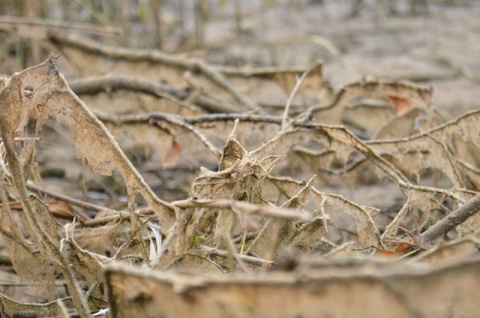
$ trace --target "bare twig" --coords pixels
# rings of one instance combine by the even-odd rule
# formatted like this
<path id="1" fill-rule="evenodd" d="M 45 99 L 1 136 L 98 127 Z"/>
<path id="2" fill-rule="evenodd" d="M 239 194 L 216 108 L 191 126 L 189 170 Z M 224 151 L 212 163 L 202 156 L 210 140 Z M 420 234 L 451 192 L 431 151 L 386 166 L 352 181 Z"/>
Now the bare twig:
<path id="1" fill-rule="evenodd" d="M 78 79 L 69 82 L 69 86 L 77 95 L 90 94 L 95 94 L 102 91 L 106 91 L 108 92 L 121 89 L 137 91 L 155 96 L 163 96 L 167 94 L 173 95 L 182 99 L 187 97 L 187 93 L 185 89 L 179 89 L 166 84 L 126 77 L 120 74 L 107 74 L 107 75 Z"/>
<path id="2" fill-rule="evenodd" d="M 130 220 L 130 211 L 121 211 L 116 213 L 109 216 L 89 220 L 79 224 L 79 227 L 90 227 L 101 226 L 107 224 L 111 222 L 117 222 L 121 220 Z M 144 209 L 139 209 L 134 212 L 138 217 L 153 217 L 156 213 L 150 208 L 142 208 Z"/>
<path id="3" fill-rule="evenodd" d="M 306 221 L 310 218 L 308 214 L 297 210 L 274 207 L 266 205 L 256 205 L 249 203 L 240 201 L 228 200 L 184 200 L 171 203 L 180 209 L 206 207 L 213 208 L 230 209 L 238 213 L 253 214 L 257 214 L 278 219 L 295 220 Z"/>
<path id="4" fill-rule="evenodd" d="M 260 111 L 259 107 L 247 97 L 243 94 L 241 94 L 231 86 L 226 77 L 212 67 L 201 61 L 197 61 L 195 63 L 199 70 L 209 78 L 232 96 L 236 100 L 241 104 L 246 107 L 250 110 L 255 111 Z"/>
<path id="5" fill-rule="evenodd" d="M 58 302 L 66 300 L 71 300 L 72 297 L 69 297 L 59 298 L 53 301 L 42 303 L 20 302 L 13 299 L 9 297 L 2 293 L 0 293 L 0 304 L 4 302 L 11 306 L 11 305 L 15 306 L 15 308 L 22 310 L 37 310 L 42 308 L 45 309 L 49 309 L 49 308 L 54 306 L 56 307 Z M 2 310 L 2 314 L 4 313 Z M 52 311 L 54 311 L 53 308 Z"/>
<path id="6" fill-rule="evenodd" d="M 201 94 L 195 95 L 191 93 L 189 87 L 181 88 L 177 88 L 168 84 L 126 77 L 120 74 L 109 74 L 101 76 L 94 76 L 87 78 L 73 80 L 69 82 L 70 88 L 78 95 L 93 95 L 101 92 L 105 92 L 109 93 L 118 90 L 122 90 L 133 91 L 153 96 L 159 98 L 166 98 L 172 100 L 180 105 L 184 105 L 191 108 L 197 106 L 209 112 L 214 112 L 227 113 L 238 112 L 242 111 L 234 105 L 220 102 Z"/>
<path id="7" fill-rule="evenodd" d="M 399 227 L 400 222 L 402 221 L 407 214 L 409 210 L 409 205 L 410 207 L 412 196 L 412 190 L 408 191 L 407 200 L 403 205 L 402 208 L 398 212 L 393 220 L 387 225 L 383 234 L 382 235 L 382 239 L 384 239 L 387 237 L 396 235 Z"/>
<path id="8" fill-rule="evenodd" d="M 29 26 L 42 27 L 64 29 L 70 29 L 77 30 L 97 35 L 109 36 L 118 35 L 122 33 L 121 29 L 117 27 L 98 27 L 94 25 L 87 24 L 75 23 L 41 19 L 33 18 L 30 17 L 28 18 L 5 16 L 0 16 L 0 25 L 25 25 Z"/>
<path id="9" fill-rule="evenodd" d="M 477 195 L 454 211 L 449 215 L 440 221 L 428 228 L 420 237 L 420 246 L 427 249 L 433 247 L 440 238 L 445 235 L 451 230 L 457 226 L 461 224 L 470 217 L 480 211 L 480 194 Z"/>
<path id="10" fill-rule="evenodd" d="M 182 120 L 176 116 L 166 114 L 162 113 L 152 113 L 150 114 L 129 115 L 117 116 L 113 116 L 102 114 L 96 114 L 97 117 L 104 122 L 108 122 L 117 125 L 123 124 L 124 125 L 131 124 L 135 124 L 142 123 L 157 126 L 159 122 L 166 122 L 182 129 L 192 134 L 202 142 L 215 156 L 220 157 L 222 152 L 217 148 L 198 131 L 197 129 L 187 122 Z"/>
<path id="11" fill-rule="evenodd" d="M 26 187 L 30 190 L 34 191 L 40 194 L 45 195 L 58 200 L 66 202 L 72 205 L 77 206 L 84 209 L 91 210 L 96 212 L 107 211 L 112 212 L 116 212 L 116 211 L 96 205 L 83 201 L 64 195 L 52 192 L 33 184 L 34 183 L 27 182 Z M 82 214 L 86 221 L 91 218 L 86 215 L 77 211 L 77 212 Z"/>
<path id="12" fill-rule="evenodd" d="M 281 130 L 284 131 L 287 127 L 287 121 L 290 109 L 291 104 L 297 92 L 304 80 L 308 74 L 312 69 L 312 67 L 304 72 L 300 78 L 298 78 L 296 84 L 288 98 L 285 108 L 282 120 Z"/>
<path id="13" fill-rule="evenodd" d="M 274 263 L 275 262 L 271 261 L 251 256 L 239 254 L 236 254 L 235 257 L 242 261 L 255 265 L 261 266 L 264 265 L 273 265 Z M 200 251 L 205 252 L 207 252 L 213 255 L 221 256 L 222 257 L 230 257 L 229 252 L 222 250 L 208 247 L 200 246 Z"/>
<path id="14" fill-rule="evenodd" d="M 79 39 L 74 37 L 62 35 L 58 33 L 51 32 L 48 37 L 55 43 L 68 45 L 87 52 L 93 53 L 97 56 L 100 55 L 109 57 L 112 59 L 122 59 L 126 61 L 148 61 L 167 65 L 187 71 L 202 73 L 206 78 L 229 94 L 234 99 L 249 110 L 259 111 L 259 107 L 247 97 L 240 93 L 232 86 L 224 75 L 212 66 L 198 59 L 187 59 L 182 57 L 169 55 L 159 51 L 144 51 L 108 46 L 104 46 L 94 42 Z"/>

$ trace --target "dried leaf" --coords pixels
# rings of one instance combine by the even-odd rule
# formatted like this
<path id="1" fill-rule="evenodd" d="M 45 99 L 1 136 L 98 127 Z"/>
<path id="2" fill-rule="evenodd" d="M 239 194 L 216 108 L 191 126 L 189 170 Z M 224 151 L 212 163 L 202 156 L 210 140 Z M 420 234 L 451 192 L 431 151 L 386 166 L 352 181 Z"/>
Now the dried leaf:
<path id="1" fill-rule="evenodd" d="M 174 140 L 173 139 L 170 147 L 167 153 L 167 155 L 164 162 L 163 163 L 163 167 L 166 168 L 171 168 L 175 166 L 178 162 L 181 156 L 182 152 L 182 147 Z"/>
<path id="2" fill-rule="evenodd" d="M 411 99 L 403 97 L 392 95 L 387 95 L 388 100 L 392 102 L 394 105 L 397 115 L 397 116 L 401 116 L 405 114 L 411 110 L 416 106 L 414 102 Z"/>
<path id="3" fill-rule="evenodd" d="M 256 316 L 260 317 L 281 316 L 302 316 L 307 317 L 328 316 L 356 316 L 373 317 L 386 312 L 395 317 L 426 316 L 444 316 L 453 312 L 475 315 L 478 306 L 475 297 L 471 297 L 478 288 L 480 273 L 479 260 L 473 260 L 440 267 L 421 267 L 403 263 L 399 264 L 385 263 L 372 264 L 338 263 L 333 262 L 316 269 L 304 270 L 300 273 L 273 273 L 251 276 L 228 276 L 206 277 L 186 275 L 160 271 L 154 272 L 142 271 L 117 265 L 108 267 L 105 272 L 107 284 L 109 288 L 109 302 L 113 317 L 130 317 L 135 315 L 172 317 L 187 316 L 192 313 L 200 317 L 228 316 Z M 455 286 L 455 288 L 444 288 L 444 286 Z"/>

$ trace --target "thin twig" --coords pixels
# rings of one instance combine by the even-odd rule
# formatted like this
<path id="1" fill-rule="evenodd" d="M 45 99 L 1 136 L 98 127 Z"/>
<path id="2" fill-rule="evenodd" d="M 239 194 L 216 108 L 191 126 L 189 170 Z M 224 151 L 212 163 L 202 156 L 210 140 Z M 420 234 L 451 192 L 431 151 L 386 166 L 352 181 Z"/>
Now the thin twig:
<path id="1" fill-rule="evenodd" d="M 93 219 L 83 222 L 78 227 L 90 227 L 101 226 L 105 224 L 112 222 L 117 222 L 121 220 L 129 220 L 129 211 L 119 211 L 121 212 L 114 211 L 114 214 L 105 217 Z M 155 211 L 150 208 L 144 208 L 135 211 L 135 214 L 139 217 L 150 217 L 155 215 Z"/>
<path id="2" fill-rule="evenodd" d="M 26 188 L 43 195 L 45 195 L 58 200 L 63 201 L 70 204 L 81 208 L 98 212 L 106 211 L 118 213 L 114 210 L 113 210 L 93 204 L 83 201 L 69 197 L 68 196 L 52 192 L 39 187 L 27 181 Z M 77 212 L 87 219 L 92 219 L 86 215 L 82 212 Z"/>
<path id="3" fill-rule="evenodd" d="M 480 211 L 480 194 L 478 194 L 467 202 L 458 208 L 449 215 L 435 224 L 428 228 L 420 237 L 420 247 L 427 249 L 433 247 L 439 239 L 457 226 L 461 224 L 470 217 Z"/>
<path id="4" fill-rule="evenodd" d="M 37 308 L 35 309 L 49 307 L 56 304 L 59 301 L 70 300 L 73 298 L 71 297 L 67 297 L 59 298 L 49 302 L 43 303 L 20 302 L 9 297 L 4 294 L 0 293 L 0 300 L 6 300 L 16 305 L 16 306 L 20 306 L 26 308 L 30 307 L 31 308 Z"/>
<path id="5" fill-rule="evenodd" d="M 43 139 L 39 137 L 17 137 L 14 139 L 16 142 L 31 141 L 40 141 Z M 0 140 L 1 143 L 3 141 L 1 137 Z"/>
<path id="6" fill-rule="evenodd" d="M 196 65 L 200 71 L 201 70 L 203 74 L 211 80 L 218 85 L 228 93 L 236 100 L 241 104 L 250 110 L 255 111 L 260 111 L 259 107 L 245 95 L 240 93 L 236 90 L 232 86 L 224 75 L 205 63 L 197 60 Z"/>
<path id="7" fill-rule="evenodd" d="M 308 74 L 312 69 L 313 68 L 308 68 L 297 81 L 295 86 L 292 91 L 287 101 L 284 112 L 282 121 L 281 130 L 284 131 L 287 127 L 287 121 L 290 109 L 291 104 L 297 92 L 304 80 Z"/>
<path id="8" fill-rule="evenodd" d="M 62 30 L 67 29 L 79 30 L 85 32 L 97 35 L 109 36 L 118 35 L 122 33 L 122 29 L 115 27 L 98 27 L 94 25 L 77 23 L 72 23 L 59 21 L 40 19 L 30 17 L 26 18 L 19 17 L 1 16 L 0 19 L 0 25 L 25 25 L 38 27 L 57 28 Z"/>
<path id="9" fill-rule="evenodd" d="M 159 127 L 158 122 L 166 122 L 170 124 L 180 128 L 192 134 L 202 142 L 216 157 L 220 157 L 223 153 L 216 147 L 199 131 L 185 120 L 181 120 L 178 116 L 171 115 L 163 113 L 138 114 L 130 115 L 121 115 L 115 116 L 97 113 L 96 114 L 97 118 L 99 118 L 102 122 L 106 122 L 111 123 L 117 125 L 121 125 L 136 124 L 140 123 L 153 125 L 155 127 Z"/>
<path id="10" fill-rule="evenodd" d="M 238 254 L 236 254 L 235 257 L 247 263 L 260 266 L 263 265 L 271 265 L 275 263 L 272 261 L 246 255 Z M 211 253 L 211 254 L 223 257 L 230 257 L 229 252 L 222 250 L 214 248 L 200 246 L 200 251 L 205 252 Z"/>
<path id="11" fill-rule="evenodd" d="M 239 92 L 232 86 L 227 78 L 219 71 L 214 67 L 198 59 L 190 59 L 171 55 L 158 51 L 145 51 L 115 47 L 113 46 L 105 46 L 95 42 L 79 39 L 78 37 L 66 36 L 60 33 L 50 32 L 48 37 L 52 42 L 77 48 L 81 50 L 92 54 L 110 57 L 111 59 L 131 61 L 132 62 L 137 61 L 158 63 L 172 67 L 178 68 L 195 73 L 202 73 L 208 80 L 216 85 L 227 93 L 242 106 L 252 111 L 260 111 L 260 109 L 250 98 Z"/>
<path id="12" fill-rule="evenodd" d="M 188 93 L 186 89 L 177 88 L 167 84 L 133 78 L 130 78 L 120 74 L 106 74 L 108 75 L 86 77 L 86 78 L 76 79 L 68 82 L 71 89 L 78 95 L 93 95 L 102 91 L 127 90 L 137 91 L 157 97 L 162 97 L 166 94 L 170 94 L 182 99 L 186 98 Z"/>
<path id="13" fill-rule="evenodd" d="M 267 217 L 289 220 L 307 221 L 311 218 L 307 213 L 292 209 L 273 207 L 266 205 L 257 205 L 241 201 L 228 200 L 224 199 L 217 200 L 185 200 L 172 202 L 172 205 L 182 209 L 191 208 L 199 208 L 204 207 L 224 209 L 230 209 L 236 213 L 257 214 Z"/>

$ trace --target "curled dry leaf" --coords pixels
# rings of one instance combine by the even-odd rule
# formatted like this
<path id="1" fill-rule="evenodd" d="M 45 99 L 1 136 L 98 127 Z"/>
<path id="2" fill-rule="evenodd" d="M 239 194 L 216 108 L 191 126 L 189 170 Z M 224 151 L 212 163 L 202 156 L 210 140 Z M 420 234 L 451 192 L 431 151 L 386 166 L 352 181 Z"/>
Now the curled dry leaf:
<path id="1" fill-rule="evenodd" d="M 162 219 L 168 224 L 173 219 L 173 211 L 170 205 L 157 197 L 148 186 L 120 149 L 111 135 L 101 122 L 97 119 L 85 105 L 70 89 L 63 76 L 59 71 L 56 62 L 56 58 L 52 55 L 43 63 L 19 73 L 11 77 L 2 93 L 4 100 L 2 104 L 2 112 L 9 115 L 2 117 L 1 124 L 5 142 L 12 143 L 15 131 L 25 126 L 30 109 L 37 109 L 35 116 L 37 120 L 36 131 L 40 130 L 47 119 L 53 118 L 66 123 L 73 132 L 75 148 L 80 155 L 94 171 L 109 175 L 114 171 L 120 171 L 130 192 L 140 192 L 147 202 L 156 210 L 163 215 Z M 30 98 L 14 92 L 20 92 L 27 86 L 33 88 L 34 94 Z M 22 105 L 19 108 L 13 105 Z"/>
<path id="2" fill-rule="evenodd" d="M 79 154 L 95 171 L 110 175 L 115 170 L 119 170 L 128 185 L 130 191 L 141 193 L 149 204 L 159 213 L 163 214 L 162 219 L 167 225 L 171 220 L 173 212 L 169 204 L 157 198 L 125 156 L 104 126 L 73 93 L 69 88 L 58 69 L 55 56 L 51 55 L 46 61 L 39 65 L 15 74 L 6 81 L 5 86 L 0 94 L 1 100 L 0 126 L 5 147 L 10 171 L 27 219 L 29 226 L 43 253 L 62 270 L 73 297 L 73 302 L 81 315 L 87 316 L 89 312 L 89 307 L 86 299 L 74 275 L 75 269 L 70 269 L 66 259 L 59 250 L 60 239 L 55 231 L 49 233 L 46 229 L 56 228 L 45 204 L 34 196 L 27 194 L 21 159 L 26 149 L 15 150 L 14 139 L 17 130 L 21 129 L 26 125 L 29 115 L 33 115 L 37 121 L 36 131 L 38 132 L 49 117 L 64 121 L 73 130 L 75 146 Z"/>
<path id="3" fill-rule="evenodd" d="M 335 97 L 330 104 L 323 106 L 317 106 L 313 108 L 312 113 L 315 121 L 328 124 L 340 124 L 345 114 L 348 110 L 346 108 L 348 104 L 362 98 L 371 98 L 387 100 L 391 101 L 394 97 L 394 105 L 399 108 L 395 111 L 399 117 L 407 112 L 407 111 L 415 107 L 422 108 L 427 108 L 430 104 L 432 90 L 430 89 L 402 82 L 392 82 L 372 80 L 364 80 L 343 86 L 337 93 Z M 378 129 L 385 124 L 381 122 L 374 126 Z M 351 118 L 351 120 L 358 121 L 361 118 Z M 370 116 L 367 112 L 366 116 Z M 375 129 L 370 130 L 375 132 Z"/>

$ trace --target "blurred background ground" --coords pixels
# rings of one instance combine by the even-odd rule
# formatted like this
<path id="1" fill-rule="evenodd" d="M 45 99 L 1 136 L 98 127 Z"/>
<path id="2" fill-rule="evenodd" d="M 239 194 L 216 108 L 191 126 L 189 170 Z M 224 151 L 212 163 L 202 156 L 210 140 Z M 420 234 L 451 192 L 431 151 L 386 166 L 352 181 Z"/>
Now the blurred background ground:
<path id="1" fill-rule="evenodd" d="M 23 17 L 92 24 L 108 30 L 117 30 L 118 34 L 91 36 L 106 44 L 145 48 L 159 48 L 168 52 L 197 56 L 215 64 L 242 66 L 304 66 L 318 59 L 324 61 L 325 76 L 335 87 L 363 76 L 372 76 L 385 79 L 409 80 L 426 85 L 432 85 L 435 89 L 434 101 L 437 108 L 445 114 L 453 116 L 474 108 L 480 93 L 475 88 L 480 78 L 479 50 L 480 2 L 472 0 L 428 0 L 425 8 L 422 1 L 382 0 L 282 0 L 197 0 L 170 1 L 166 0 L 134 1 L 22 1 L 1 1 L 0 33 L 13 25 L 5 17 Z M 15 59 L 15 63 L 2 63 L 0 71 L 7 74 L 38 62 L 25 56 L 27 48 L 12 39 L 4 38 L 2 46 Z M 60 32 L 79 33 L 75 28 L 60 28 Z"/>

